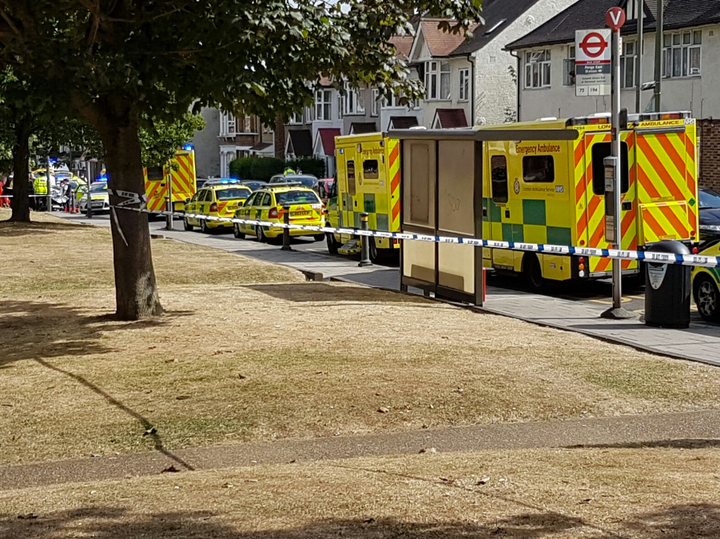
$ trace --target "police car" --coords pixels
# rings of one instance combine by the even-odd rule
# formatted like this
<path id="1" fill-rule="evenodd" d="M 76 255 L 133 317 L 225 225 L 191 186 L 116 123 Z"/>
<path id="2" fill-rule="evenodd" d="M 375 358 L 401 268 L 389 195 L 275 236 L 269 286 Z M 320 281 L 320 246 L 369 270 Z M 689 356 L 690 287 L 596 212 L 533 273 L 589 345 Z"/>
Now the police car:
<path id="1" fill-rule="evenodd" d="M 240 207 L 251 194 L 252 190 L 237 180 L 229 179 L 213 179 L 205 182 L 200 190 L 190 199 L 186 203 L 185 208 L 184 227 L 186 231 L 192 231 L 195 226 L 199 227 L 202 232 L 209 233 L 214 230 L 222 228 L 232 228 L 232 222 L 206 219 L 201 216 L 231 218 L 238 207 Z"/>
<path id="2" fill-rule="evenodd" d="M 325 227 L 325 208 L 317 193 L 312 189 L 295 182 L 269 184 L 266 188 L 255 191 L 235 213 L 235 217 L 239 219 L 259 220 L 279 223 L 283 223 L 285 218 L 285 212 L 289 211 L 289 219 L 291 224 Z M 252 224 L 236 224 L 234 226 L 234 234 L 236 238 L 244 238 L 246 234 L 254 235 L 260 242 L 270 241 L 274 242 L 282 238 L 283 228 L 271 226 L 256 226 Z M 325 237 L 322 232 L 298 229 L 290 229 L 291 237 L 310 236 L 317 241 L 324 241 Z"/>

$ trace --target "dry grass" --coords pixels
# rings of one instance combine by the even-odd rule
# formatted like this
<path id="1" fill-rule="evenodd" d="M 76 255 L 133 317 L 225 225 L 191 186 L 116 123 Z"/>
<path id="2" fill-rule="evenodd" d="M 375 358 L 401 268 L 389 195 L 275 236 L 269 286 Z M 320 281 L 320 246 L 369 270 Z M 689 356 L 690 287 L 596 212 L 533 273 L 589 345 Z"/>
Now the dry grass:
<path id="1" fill-rule="evenodd" d="M 65 539 L 70 537 L 172 539 L 197 539 L 402 538 L 445 539 L 506 537 L 529 538 L 608 538 L 673 539 L 720 536 L 720 476 L 707 471 L 720 468 L 720 453 L 710 445 L 694 449 L 670 448 L 637 449 L 625 448 L 483 452 L 468 454 L 436 454 L 283 465 L 171 474 L 87 484 L 65 485 L 0 493 L 0 536 L 16 539 Z"/>
<path id="2" fill-rule="evenodd" d="M 167 241 L 155 241 L 153 247 L 166 315 L 150 322 L 122 323 L 109 319 L 114 301 L 108 232 L 102 229 L 48 225 L 32 230 L 0 224 L 0 274 L 7 277 L 0 285 L 0 448 L 0 463 L 17 463 L 88 455 L 151 450 L 159 442 L 169 449 L 229 442 L 415 429 L 453 425 L 716 408 L 720 371 L 704 366 L 657 358 L 583 337 L 385 292 L 346 285 L 303 282 L 299 273 L 225 253 Z M 150 427 L 157 429 L 157 436 L 143 436 Z"/>

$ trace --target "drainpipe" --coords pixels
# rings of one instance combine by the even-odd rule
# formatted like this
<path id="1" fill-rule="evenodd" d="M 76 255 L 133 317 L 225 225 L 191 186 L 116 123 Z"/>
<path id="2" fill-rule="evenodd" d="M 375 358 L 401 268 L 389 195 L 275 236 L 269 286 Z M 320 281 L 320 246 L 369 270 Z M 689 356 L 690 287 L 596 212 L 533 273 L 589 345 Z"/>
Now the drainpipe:
<path id="1" fill-rule="evenodd" d="M 471 65 L 471 73 L 470 94 L 471 92 L 470 101 L 471 106 L 470 117 L 470 126 L 471 128 L 475 126 L 475 95 L 476 81 L 475 62 L 473 58 L 473 53 L 467 54 L 467 60 Z"/>
<path id="2" fill-rule="evenodd" d="M 522 70 L 521 57 L 513 52 L 514 51 L 509 51 L 510 55 L 516 58 L 517 62 L 516 76 L 517 92 L 517 112 L 516 121 L 520 122 L 521 116 L 521 74 Z"/>

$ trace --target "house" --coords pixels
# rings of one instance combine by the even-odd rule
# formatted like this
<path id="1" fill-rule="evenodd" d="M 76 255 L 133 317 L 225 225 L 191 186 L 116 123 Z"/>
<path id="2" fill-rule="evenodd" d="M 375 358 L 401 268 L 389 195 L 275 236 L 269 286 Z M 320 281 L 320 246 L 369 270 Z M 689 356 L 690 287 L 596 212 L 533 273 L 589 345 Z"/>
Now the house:
<path id="1" fill-rule="evenodd" d="M 610 7 L 619 6 L 625 8 L 628 20 L 622 30 L 623 39 L 621 65 L 622 106 L 636 113 L 636 83 L 638 64 L 638 14 L 643 11 L 645 27 L 642 82 L 654 81 L 657 0 L 581 0 L 532 32 L 508 45 L 507 49 L 519 57 L 521 78 L 518 97 L 521 120 L 528 120 L 544 117 L 568 117 L 611 111 L 610 96 L 590 97 L 576 97 L 574 74 L 575 44 L 575 30 L 605 28 L 605 14 Z M 665 0 L 664 27 L 662 60 L 661 109 L 691 111 L 696 118 L 720 117 L 720 94 L 717 90 L 720 80 L 720 57 L 716 54 L 720 49 L 720 0 Z M 653 90 L 642 92 L 640 111 L 654 110 Z"/>
<path id="2" fill-rule="evenodd" d="M 424 125 L 429 128 L 438 127 L 449 124 L 458 127 L 480 124 L 495 124 L 514 119 L 516 106 L 516 70 L 517 62 L 510 52 L 505 50 L 505 46 L 533 30 L 578 0 L 485 0 L 483 4 L 483 24 L 472 27 L 473 37 L 469 40 L 441 29 L 442 19 L 429 18 L 421 20 L 409 57 L 410 64 L 415 66 L 426 87 L 426 96 L 422 103 Z"/>

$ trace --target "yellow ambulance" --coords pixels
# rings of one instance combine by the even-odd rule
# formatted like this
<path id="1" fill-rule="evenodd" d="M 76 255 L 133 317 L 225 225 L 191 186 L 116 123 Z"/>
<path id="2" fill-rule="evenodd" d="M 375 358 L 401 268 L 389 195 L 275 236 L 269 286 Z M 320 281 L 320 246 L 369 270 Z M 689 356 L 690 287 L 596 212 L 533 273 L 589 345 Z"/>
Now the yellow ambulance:
<path id="1" fill-rule="evenodd" d="M 400 162 L 398 141 L 384 137 L 382 133 L 336 137 L 337 180 L 332 188 L 327 206 L 327 225 L 333 227 L 361 228 L 360 215 L 366 211 L 369 215 L 369 229 L 390 232 L 400 231 Z M 326 234 L 328 249 L 332 254 L 352 255 L 360 252 L 362 239 L 348 235 Z M 374 261 L 399 252 L 399 241 L 391 238 L 370 238 L 370 257 Z"/>
<path id="2" fill-rule="evenodd" d="M 502 129 L 534 130 L 577 130 L 577 140 L 539 141 L 526 140 L 489 141 L 483 142 L 483 239 L 528 243 L 603 248 L 611 247 L 605 239 L 606 203 L 603 159 L 611 154 L 611 130 L 607 114 L 566 120 L 554 119 L 497 126 Z M 621 213 L 622 249 L 636 250 L 663 239 L 697 242 L 699 235 L 698 204 L 698 155 L 696 123 L 686 112 L 629 115 L 627 128 L 621 131 Z M 613 261 L 601 257 L 586 258 L 485 248 L 483 266 L 497 270 L 524 274 L 531 286 L 540 287 L 546 279 L 560 281 L 611 276 Z M 625 275 L 640 273 L 637 261 L 621 261 Z"/>
<path id="3" fill-rule="evenodd" d="M 170 189 L 172 194 L 173 210 L 179 212 L 184 211 L 186 201 L 194 196 L 197 190 L 196 176 L 195 153 L 191 144 L 177 150 L 174 158 L 165 167 L 152 167 L 144 169 L 146 192 L 148 198 L 147 205 L 148 210 L 159 211 L 166 210 L 166 202 Z"/>

